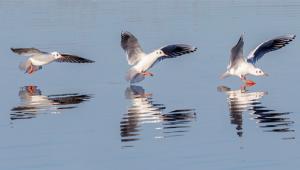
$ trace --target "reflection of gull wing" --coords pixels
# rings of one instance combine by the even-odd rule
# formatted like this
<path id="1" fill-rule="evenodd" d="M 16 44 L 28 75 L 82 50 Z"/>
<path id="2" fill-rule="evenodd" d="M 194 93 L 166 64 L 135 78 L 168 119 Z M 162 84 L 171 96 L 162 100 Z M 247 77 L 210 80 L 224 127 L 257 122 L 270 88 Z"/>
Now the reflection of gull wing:
<path id="1" fill-rule="evenodd" d="M 232 90 L 229 88 L 225 86 L 218 86 L 218 91 L 226 93 L 228 96 L 228 104 L 230 115 L 231 120 L 231 124 L 236 125 L 237 135 L 242 138 L 243 132 L 243 113 L 253 107 L 254 107 L 255 104 L 259 103 L 259 99 L 263 97 L 263 96 L 267 94 L 266 92 L 247 92 L 246 89 Z"/>
<path id="2" fill-rule="evenodd" d="M 48 107 L 53 105 L 54 103 L 45 96 L 41 95 L 34 95 L 30 96 L 26 96 L 26 98 L 23 98 L 23 104 L 19 106 L 13 108 L 10 110 L 15 112 L 27 114 L 30 113 L 36 113 L 39 111 L 45 110 Z"/>
<path id="3" fill-rule="evenodd" d="M 281 48 L 288 44 L 294 39 L 295 39 L 296 35 L 290 34 L 292 35 L 286 35 L 278 37 L 275 38 L 262 43 L 255 48 L 255 49 L 251 51 L 247 58 L 247 61 L 253 64 L 255 64 L 259 59 L 263 57 L 263 55 L 269 52 L 280 49 Z"/>
<path id="4" fill-rule="evenodd" d="M 20 106 L 15 107 L 10 110 L 14 113 L 11 113 L 11 119 L 26 119 L 35 117 L 35 115 L 42 113 L 59 113 L 59 110 L 64 109 L 70 109 L 74 108 L 78 104 L 85 101 L 89 100 L 91 97 L 90 95 L 87 95 L 75 93 L 67 94 L 52 95 L 46 96 L 41 94 L 43 93 L 35 86 L 26 86 L 20 89 L 19 95 L 21 100 L 21 102 Z"/>
<path id="5" fill-rule="evenodd" d="M 239 39 L 238 43 L 231 49 L 231 53 L 230 62 L 227 68 L 228 68 L 228 69 L 233 67 L 237 64 L 244 61 L 243 54 L 243 47 L 244 43 L 243 38 L 243 34 L 242 34 Z"/>
<path id="6" fill-rule="evenodd" d="M 218 87 L 218 91 L 225 92 L 228 96 L 228 102 L 230 113 L 231 120 L 231 124 L 236 125 L 237 134 L 241 137 L 243 133 L 243 113 L 250 110 L 251 118 L 254 119 L 258 123 L 260 128 L 262 128 L 264 132 L 293 132 L 295 131 L 289 127 L 295 123 L 287 116 L 291 112 L 278 112 L 274 110 L 266 108 L 267 107 L 262 106 L 260 100 L 263 96 L 267 94 L 267 92 L 248 92 L 244 89 L 245 90 L 230 90 L 230 88 L 223 86 Z M 294 139 L 294 137 L 284 137 L 281 139 Z"/>
<path id="7" fill-rule="evenodd" d="M 11 48 L 11 50 L 15 53 L 23 56 L 30 57 L 40 55 L 50 54 L 49 53 L 41 51 L 35 48 Z"/>
<path id="8" fill-rule="evenodd" d="M 159 135 L 155 135 L 154 139 L 155 138 L 162 138 L 178 136 L 182 136 L 187 131 L 190 126 L 189 124 L 192 120 L 196 118 L 196 114 L 194 109 L 177 109 L 165 114 L 162 112 L 167 108 L 162 104 L 158 104 L 153 101 L 151 94 L 145 93 L 145 91 L 142 87 L 138 86 L 129 86 L 125 91 L 125 95 L 132 103 L 127 112 L 122 119 L 120 123 L 121 137 L 121 142 L 126 142 L 135 141 L 140 139 L 141 131 L 143 124 L 146 124 L 153 129 L 157 130 L 159 133 Z M 162 131 L 164 135 L 160 135 Z"/>
<path id="9" fill-rule="evenodd" d="M 62 62 L 75 63 L 94 63 L 94 61 L 84 58 L 74 55 L 66 54 L 61 54 L 62 57 L 59 58 L 54 61 L 58 62 Z"/>
<path id="10" fill-rule="evenodd" d="M 137 39 L 134 35 L 129 32 L 123 32 L 121 35 L 121 45 L 122 47 L 125 51 L 127 55 L 127 60 L 129 65 L 133 65 L 140 61 L 140 60 L 145 54 L 139 44 Z"/>
<path id="11" fill-rule="evenodd" d="M 89 95 L 83 95 L 76 93 L 72 94 L 66 94 L 54 95 L 50 95 L 48 96 L 49 100 L 53 101 L 55 104 L 53 105 L 66 105 L 77 104 L 81 103 L 90 99 L 92 97 Z"/>

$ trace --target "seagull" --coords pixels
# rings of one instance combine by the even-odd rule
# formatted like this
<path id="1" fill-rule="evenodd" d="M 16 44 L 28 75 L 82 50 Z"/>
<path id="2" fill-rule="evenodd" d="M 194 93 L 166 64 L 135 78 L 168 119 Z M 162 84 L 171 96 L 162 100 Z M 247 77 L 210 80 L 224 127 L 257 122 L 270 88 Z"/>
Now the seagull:
<path id="1" fill-rule="evenodd" d="M 259 68 L 255 67 L 256 62 L 263 57 L 266 53 L 277 50 L 283 47 L 288 44 L 294 39 L 295 39 L 296 35 L 292 34 L 285 35 L 274 38 L 264 42 L 259 45 L 253 50 L 252 50 L 246 58 L 243 57 L 243 47 L 244 43 L 243 38 L 243 34 L 242 34 L 239 39 L 238 43 L 231 49 L 231 55 L 229 64 L 227 67 L 227 71 L 221 76 L 221 80 L 229 76 L 237 76 L 247 85 L 252 86 L 256 84 L 255 82 L 246 79 L 246 75 L 251 74 L 249 75 L 260 76 L 268 76 L 268 74 L 264 72 Z"/>
<path id="2" fill-rule="evenodd" d="M 154 75 L 146 70 L 148 70 L 161 60 L 169 58 L 173 58 L 189 53 L 196 52 L 197 48 L 189 45 L 183 44 L 168 45 L 154 51 L 148 54 L 144 53 L 137 39 L 134 35 L 129 32 L 122 32 L 121 35 L 121 46 L 124 50 L 127 56 L 127 58 L 128 64 L 132 66 L 129 70 L 125 79 L 131 83 L 136 83 L 141 81 L 145 79 L 146 76 L 152 76 Z"/>
<path id="3" fill-rule="evenodd" d="M 50 53 L 42 51 L 38 49 L 34 48 L 11 48 L 11 49 L 14 53 L 28 57 L 29 57 L 26 61 L 21 63 L 19 66 L 20 69 L 23 70 L 30 75 L 35 72 L 43 68 L 42 67 L 42 66 L 50 63 L 55 61 L 58 62 L 80 63 L 93 63 L 94 61 L 87 59 L 74 55 L 66 54 L 62 54 L 58 52 L 55 51 Z"/>

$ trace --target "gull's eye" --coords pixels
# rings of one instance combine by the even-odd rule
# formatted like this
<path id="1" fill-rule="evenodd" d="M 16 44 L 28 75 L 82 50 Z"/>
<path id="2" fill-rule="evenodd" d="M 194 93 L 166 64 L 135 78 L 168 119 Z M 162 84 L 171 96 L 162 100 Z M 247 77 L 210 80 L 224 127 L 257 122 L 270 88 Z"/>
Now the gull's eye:
<path id="1" fill-rule="evenodd" d="M 259 71 L 259 73 L 262 73 L 262 71 Z"/>

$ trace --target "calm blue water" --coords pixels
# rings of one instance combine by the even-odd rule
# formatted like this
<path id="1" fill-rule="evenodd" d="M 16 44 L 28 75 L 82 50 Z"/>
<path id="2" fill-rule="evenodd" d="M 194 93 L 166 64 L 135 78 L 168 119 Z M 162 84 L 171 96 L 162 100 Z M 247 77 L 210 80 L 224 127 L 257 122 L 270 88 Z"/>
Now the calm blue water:
<path id="1" fill-rule="evenodd" d="M 225 71 L 232 46 L 236 43 L 241 33 L 245 32 L 245 54 L 261 42 L 279 35 L 290 33 L 300 34 L 300 2 L 296 0 L 265 0 L 227 1 L 223 0 L 149 1 L 100 1 L 95 0 L 29 1 L 4 0 L 0 2 L 1 37 L 0 46 L 1 59 L 0 66 L 1 87 L 0 108 L 0 169 L 11 170 L 54 169 L 104 169 L 108 170 L 123 169 L 239 169 L 296 169 L 300 164 L 299 143 L 300 119 L 299 96 L 299 66 L 298 48 L 300 44 L 298 38 L 283 49 L 267 54 L 257 65 L 271 75 L 266 78 L 249 77 L 258 84 L 250 89 L 240 89 L 241 84 L 239 79 L 234 77 L 223 80 L 217 78 Z M 145 51 L 149 52 L 164 45 L 178 43 L 192 44 L 198 47 L 198 52 L 174 59 L 165 60 L 151 69 L 155 76 L 131 87 L 124 79 L 128 67 L 124 52 L 120 46 L 120 35 L 122 31 L 129 31 L 136 35 Z M 18 69 L 18 64 L 26 58 L 10 52 L 10 47 L 34 47 L 47 51 L 57 51 L 79 55 L 97 61 L 93 64 L 50 64 L 31 76 L 25 74 Z"/>

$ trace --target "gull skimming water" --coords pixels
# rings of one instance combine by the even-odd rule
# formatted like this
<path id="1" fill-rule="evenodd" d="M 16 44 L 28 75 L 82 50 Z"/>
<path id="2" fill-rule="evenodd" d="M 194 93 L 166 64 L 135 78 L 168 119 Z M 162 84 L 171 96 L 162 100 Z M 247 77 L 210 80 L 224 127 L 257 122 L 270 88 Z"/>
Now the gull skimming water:
<path id="1" fill-rule="evenodd" d="M 121 35 L 121 45 L 125 52 L 126 52 L 128 64 L 133 65 L 129 70 L 127 74 L 126 79 L 128 81 L 130 81 L 130 83 L 134 83 L 139 82 L 145 79 L 146 76 L 153 76 L 153 74 L 149 72 L 146 71 L 150 69 L 150 68 L 158 62 L 164 59 L 169 58 L 173 58 L 189 53 L 196 52 L 197 48 L 189 45 L 181 44 L 169 45 L 156 50 L 148 54 L 144 53 L 135 36 L 129 32 L 123 32 Z"/>
<path id="2" fill-rule="evenodd" d="M 60 62 L 79 63 L 93 63 L 94 61 L 80 57 L 75 55 L 65 54 L 61 54 L 57 52 L 52 52 L 50 53 L 41 51 L 35 48 L 11 48 L 11 49 L 14 53 L 28 57 L 29 57 L 26 61 L 21 63 L 18 67 L 22 70 L 25 70 L 25 73 L 31 74 L 43 68 L 41 67 L 54 61 L 56 62 Z"/>
<path id="3" fill-rule="evenodd" d="M 231 55 L 229 64 L 227 68 L 227 70 L 221 77 L 222 79 L 227 77 L 230 76 L 236 76 L 240 77 L 241 80 L 245 82 L 245 84 L 251 86 L 256 84 L 255 82 L 246 79 L 246 75 L 263 76 L 268 76 L 268 74 L 264 73 L 261 69 L 256 67 L 255 65 L 257 61 L 261 58 L 267 53 L 281 48 L 288 44 L 294 39 L 295 39 L 296 35 L 291 34 L 277 37 L 273 39 L 264 42 L 259 45 L 253 50 L 249 53 L 248 57 L 246 58 L 243 57 L 243 47 L 244 43 L 243 38 L 243 34 L 242 34 L 238 42 L 231 50 Z"/>

